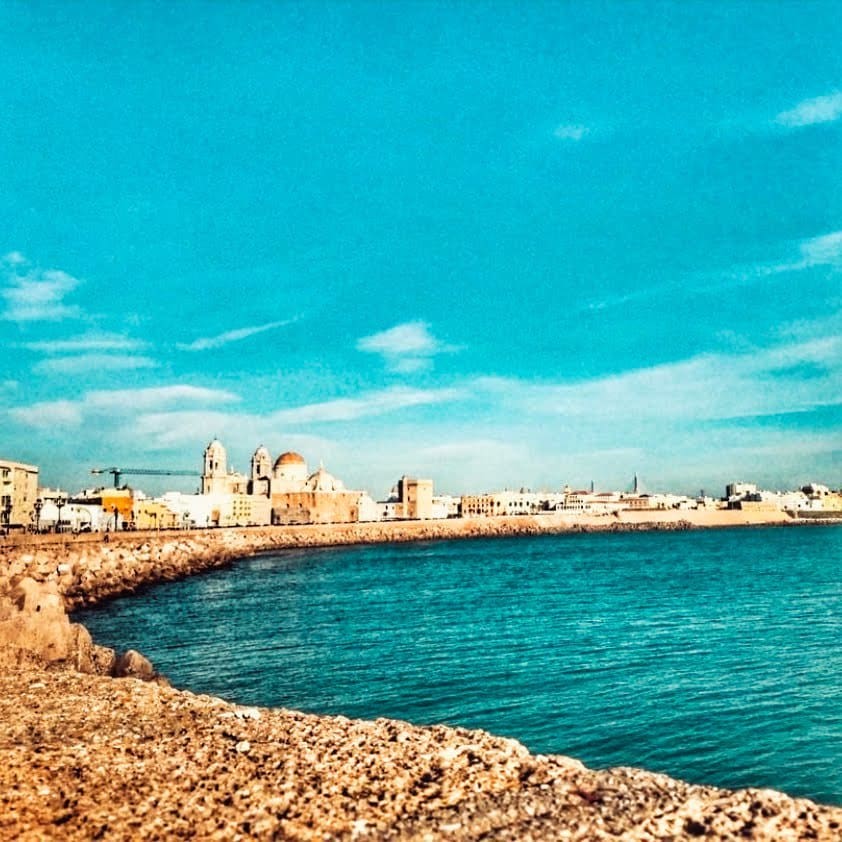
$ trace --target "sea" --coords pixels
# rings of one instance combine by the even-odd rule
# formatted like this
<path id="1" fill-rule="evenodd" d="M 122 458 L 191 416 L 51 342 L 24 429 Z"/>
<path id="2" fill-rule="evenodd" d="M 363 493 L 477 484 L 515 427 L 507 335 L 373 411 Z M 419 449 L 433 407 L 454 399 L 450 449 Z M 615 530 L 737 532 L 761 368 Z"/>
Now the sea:
<path id="1" fill-rule="evenodd" d="M 241 703 L 363 718 L 390 717 L 421 724 L 443 723 L 480 729 L 519 740 L 535 753 L 572 755 L 591 767 L 638 766 L 694 782 L 731 788 L 768 787 L 827 803 L 842 804 L 842 527 L 806 526 L 798 528 L 746 528 L 672 532 L 586 533 L 287 550 L 241 559 L 231 567 L 156 586 L 78 613 L 98 643 L 121 649 L 138 648 L 175 686 Z"/>

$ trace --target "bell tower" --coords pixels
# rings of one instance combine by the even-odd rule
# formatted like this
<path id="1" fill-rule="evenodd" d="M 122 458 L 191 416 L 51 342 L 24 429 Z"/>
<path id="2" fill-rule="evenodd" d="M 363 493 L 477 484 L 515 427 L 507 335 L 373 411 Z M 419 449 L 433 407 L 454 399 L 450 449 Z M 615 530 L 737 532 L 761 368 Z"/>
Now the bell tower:
<path id="1" fill-rule="evenodd" d="M 227 465 L 227 454 L 224 447 L 218 439 L 213 439 L 204 451 L 204 465 L 201 486 L 202 495 L 226 491 Z"/>

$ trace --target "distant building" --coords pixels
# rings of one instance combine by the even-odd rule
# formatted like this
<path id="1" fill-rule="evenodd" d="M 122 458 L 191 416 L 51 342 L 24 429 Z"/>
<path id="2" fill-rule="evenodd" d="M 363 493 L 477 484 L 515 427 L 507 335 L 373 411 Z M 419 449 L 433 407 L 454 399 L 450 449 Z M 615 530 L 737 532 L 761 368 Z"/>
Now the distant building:
<path id="1" fill-rule="evenodd" d="M 34 523 L 35 501 L 37 500 L 38 478 L 39 469 L 35 466 L 6 460 L 0 460 L 0 528 L 27 528 Z"/>
<path id="2" fill-rule="evenodd" d="M 397 499 L 396 514 L 398 518 L 403 519 L 422 520 L 433 518 L 433 481 L 429 479 L 419 479 L 402 476 L 397 484 Z"/>
<path id="3" fill-rule="evenodd" d="M 726 499 L 732 501 L 747 498 L 758 493 L 758 488 L 755 483 L 737 482 L 731 482 L 726 487 Z"/>
<path id="4" fill-rule="evenodd" d="M 462 505 L 461 509 L 462 517 L 489 517 L 536 514 L 549 509 L 548 494 L 525 491 L 511 491 L 505 490 L 478 495 L 466 495 L 462 497 Z"/>
<path id="5" fill-rule="evenodd" d="M 269 451 L 262 444 L 252 455 L 249 476 L 228 469 L 226 448 L 215 438 L 205 449 L 200 496 L 215 498 L 216 504 L 204 514 L 197 512 L 200 526 L 202 517 L 211 525 L 317 524 L 352 522 L 371 518 L 375 510 L 373 502 L 364 492 L 346 489 L 343 483 L 321 466 L 311 474 L 303 457 L 292 451 L 283 452 L 273 463 Z"/>
<path id="6" fill-rule="evenodd" d="M 432 497 L 432 504 L 431 517 L 434 519 L 441 519 L 456 518 L 460 516 L 461 512 L 461 497 L 449 495 L 438 495 Z"/>

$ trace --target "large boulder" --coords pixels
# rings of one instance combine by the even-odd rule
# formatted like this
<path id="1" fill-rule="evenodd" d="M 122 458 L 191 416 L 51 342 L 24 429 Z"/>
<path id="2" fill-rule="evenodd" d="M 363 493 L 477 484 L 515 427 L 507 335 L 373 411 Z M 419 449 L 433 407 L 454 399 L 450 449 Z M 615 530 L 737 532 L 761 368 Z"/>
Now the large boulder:
<path id="1" fill-rule="evenodd" d="M 138 652 L 130 649 L 116 658 L 113 664 L 111 674 L 115 677 L 132 677 L 147 681 L 156 679 L 157 675 L 150 661 Z"/>
<path id="2" fill-rule="evenodd" d="M 37 582 L 27 576 L 14 583 L 7 595 L 0 599 L 0 662 L 16 664 L 27 663 L 40 663 L 45 665 L 66 666 L 82 672 L 92 673 L 111 672 L 115 654 L 110 650 L 94 645 L 89 632 L 82 625 L 70 622 L 55 581 Z"/>

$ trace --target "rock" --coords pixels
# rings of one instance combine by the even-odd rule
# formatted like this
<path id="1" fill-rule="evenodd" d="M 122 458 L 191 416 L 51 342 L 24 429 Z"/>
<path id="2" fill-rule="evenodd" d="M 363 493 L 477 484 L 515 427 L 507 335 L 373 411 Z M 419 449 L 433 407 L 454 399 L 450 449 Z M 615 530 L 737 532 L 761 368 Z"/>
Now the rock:
<path id="1" fill-rule="evenodd" d="M 103 647 L 95 647 L 88 631 L 79 624 L 71 623 L 55 582 L 37 582 L 28 576 L 15 583 L 8 597 L 0 599 L 0 661 L 8 663 L 41 663 L 47 665 L 64 665 L 85 673 L 109 672 L 113 653 Z"/>
<path id="2" fill-rule="evenodd" d="M 135 650 L 129 650 L 115 658 L 111 674 L 115 677 L 131 677 L 140 679 L 146 681 L 151 681 L 155 679 L 157 675 L 150 661 Z"/>

